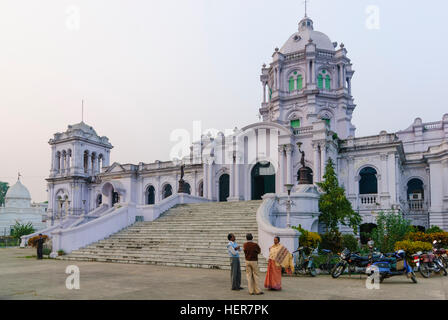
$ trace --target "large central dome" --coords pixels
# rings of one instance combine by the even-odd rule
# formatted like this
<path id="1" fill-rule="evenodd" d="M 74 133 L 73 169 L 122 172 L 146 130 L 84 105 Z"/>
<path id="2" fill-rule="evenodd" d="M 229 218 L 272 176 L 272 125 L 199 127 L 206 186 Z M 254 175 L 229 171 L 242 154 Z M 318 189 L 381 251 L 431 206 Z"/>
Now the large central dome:
<path id="1" fill-rule="evenodd" d="M 283 54 L 288 54 L 304 50 L 310 39 L 312 39 L 312 41 L 316 46 L 319 49 L 334 51 L 335 47 L 328 36 L 321 32 L 314 30 L 313 26 L 313 22 L 310 18 L 306 17 L 299 22 L 299 31 L 293 34 L 283 46 L 279 51 Z"/>

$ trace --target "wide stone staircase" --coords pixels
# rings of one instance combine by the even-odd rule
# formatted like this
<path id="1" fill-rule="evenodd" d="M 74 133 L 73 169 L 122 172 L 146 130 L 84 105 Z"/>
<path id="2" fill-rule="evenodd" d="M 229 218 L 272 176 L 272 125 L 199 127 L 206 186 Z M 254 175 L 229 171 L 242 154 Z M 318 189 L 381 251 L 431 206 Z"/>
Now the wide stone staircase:
<path id="1" fill-rule="evenodd" d="M 229 258 L 226 248 L 228 233 L 234 233 L 238 244 L 242 246 L 245 241 L 245 233 L 253 233 L 254 241 L 258 241 L 258 229 L 256 219 L 256 212 L 262 201 L 247 201 L 245 202 L 215 202 L 192 204 L 184 204 L 173 207 L 153 222 L 138 222 L 119 232 L 105 239 L 78 250 L 73 251 L 68 255 L 58 257 L 58 259 L 143 264 L 151 264 L 173 266 L 220 269 L 230 269 Z M 266 271 L 267 261 L 259 254 L 259 265 L 261 271 Z M 244 270 L 244 252 L 240 252 L 242 270 Z"/>

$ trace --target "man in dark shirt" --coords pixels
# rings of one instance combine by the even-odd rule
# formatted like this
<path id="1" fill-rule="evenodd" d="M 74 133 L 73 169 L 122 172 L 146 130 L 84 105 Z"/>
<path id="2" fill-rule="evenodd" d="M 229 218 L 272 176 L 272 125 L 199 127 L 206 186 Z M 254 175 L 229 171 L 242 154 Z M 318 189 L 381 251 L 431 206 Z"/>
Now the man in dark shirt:
<path id="1" fill-rule="evenodd" d="M 42 234 L 39 234 L 39 238 L 37 240 L 37 259 L 42 259 L 43 257 L 43 244 L 45 240 L 42 236 Z"/>
<path id="2" fill-rule="evenodd" d="M 246 273 L 248 284 L 248 290 L 251 295 L 256 294 L 258 295 L 263 294 L 258 285 L 258 256 L 261 252 L 259 245 L 253 242 L 253 236 L 249 232 L 246 236 L 247 242 L 243 246 L 246 262 Z"/>

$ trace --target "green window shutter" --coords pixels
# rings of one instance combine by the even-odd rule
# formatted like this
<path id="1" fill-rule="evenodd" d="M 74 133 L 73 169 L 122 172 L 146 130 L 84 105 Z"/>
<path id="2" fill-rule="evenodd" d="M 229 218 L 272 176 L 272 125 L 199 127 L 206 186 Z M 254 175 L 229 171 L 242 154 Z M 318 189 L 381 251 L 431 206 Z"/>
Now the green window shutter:
<path id="1" fill-rule="evenodd" d="M 295 78 L 291 77 L 289 79 L 289 92 L 292 92 L 294 89 L 294 79 Z"/>
<path id="2" fill-rule="evenodd" d="M 272 94 L 272 90 L 270 87 L 269 89 L 269 101 L 271 101 Z"/>
<path id="3" fill-rule="evenodd" d="M 331 123 L 330 124 L 330 119 L 325 118 L 321 119 L 324 120 L 327 124 L 329 127 Z"/>
<path id="4" fill-rule="evenodd" d="M 330 76 L 328 74 L 325 79 L 325 86 L 327 90 L 330 90 L 331 88 Z"/>
<path id="5" fill-rule="evenodd" d="M 297 89 L 300 90 L 303 88 L 303 80 L 302 75 L 299 75 L 297 79 Z"/>
<path id="6" fill-rule="evenodd" d="M 323 78 L 322 74 L 319 74 L 318 79 L 318 87 L 319 89 L 323 89 Z"/>
<path id="7" fill-rule="evenodd" d="M 294 129 L 296 129 L 300 127 L 300 121 L 299 119 L 297 120 L 292 120 L 291 123 L 291 127 Z"/>

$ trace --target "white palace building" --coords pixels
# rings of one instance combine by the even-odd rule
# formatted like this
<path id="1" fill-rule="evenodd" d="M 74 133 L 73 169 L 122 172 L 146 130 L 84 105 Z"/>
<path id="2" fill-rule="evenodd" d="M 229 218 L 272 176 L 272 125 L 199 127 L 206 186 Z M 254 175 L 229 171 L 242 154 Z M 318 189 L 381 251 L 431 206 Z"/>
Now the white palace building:
<path id="1" fill-rule="evenodd" d="M 298 184 L 298 171 L 301 167 L 302 152 L 309 177 L 314 183 L 322 180 L 326 162 L 330 157 L 334 160 L 340 184 L 344 187 L 354 210 L 362 214 L 364 224 L 375 223 L 375 214 L 380 211 L 399 210 L 417 226 L 425 228 L 434 224 L 448 231 L 448 114 L 443 115 L 439 121 L 427 123 L 418 118 L 407 128 L 393 133 L 382 131 L 376 136 L 356 137 L 352 116 L 356 108 L 352 94 L 351 85 L 354 70 L 344 45 L 333 42 L 324 33 L 314 30 L 313 20 L 306 17 L 299 22 L 298 28 L 280 49 L 276 48 L 269 65 L 263 65 L 260 78 L 264 97 L 259 111 L 263 120 L 235 130 L 232 135 L 203 135 L 200 140 L 192 144 L 189 155 L 178 161 L 157 161 L 153 163 L 123 164 L 110 161 L 112 146 L 107 137 L 98 135 L 92 127 L 82 122 L 68 127 L 65 132 L 55 134 L 50 141 L 52 160 L 48 184 L 47 230 L 60 240 L 56 245 L 69 251 L 106 237 L 139 220 L 151 221 L 176 204 L 183 203 L 219 201 L 243 201 L 268 198 L 267 194 L 286 194 L 285 184 Z M 320 227 L 315 216 L 309 228 L 317 232 Z M 178 193 L 181 176 L 181 164 L 184 169 L 182 192 Z M 276 227 L 284 227 L 284 222 L 278 222 Z M 67 247 L 66 242 L 78 243 Z"/>

